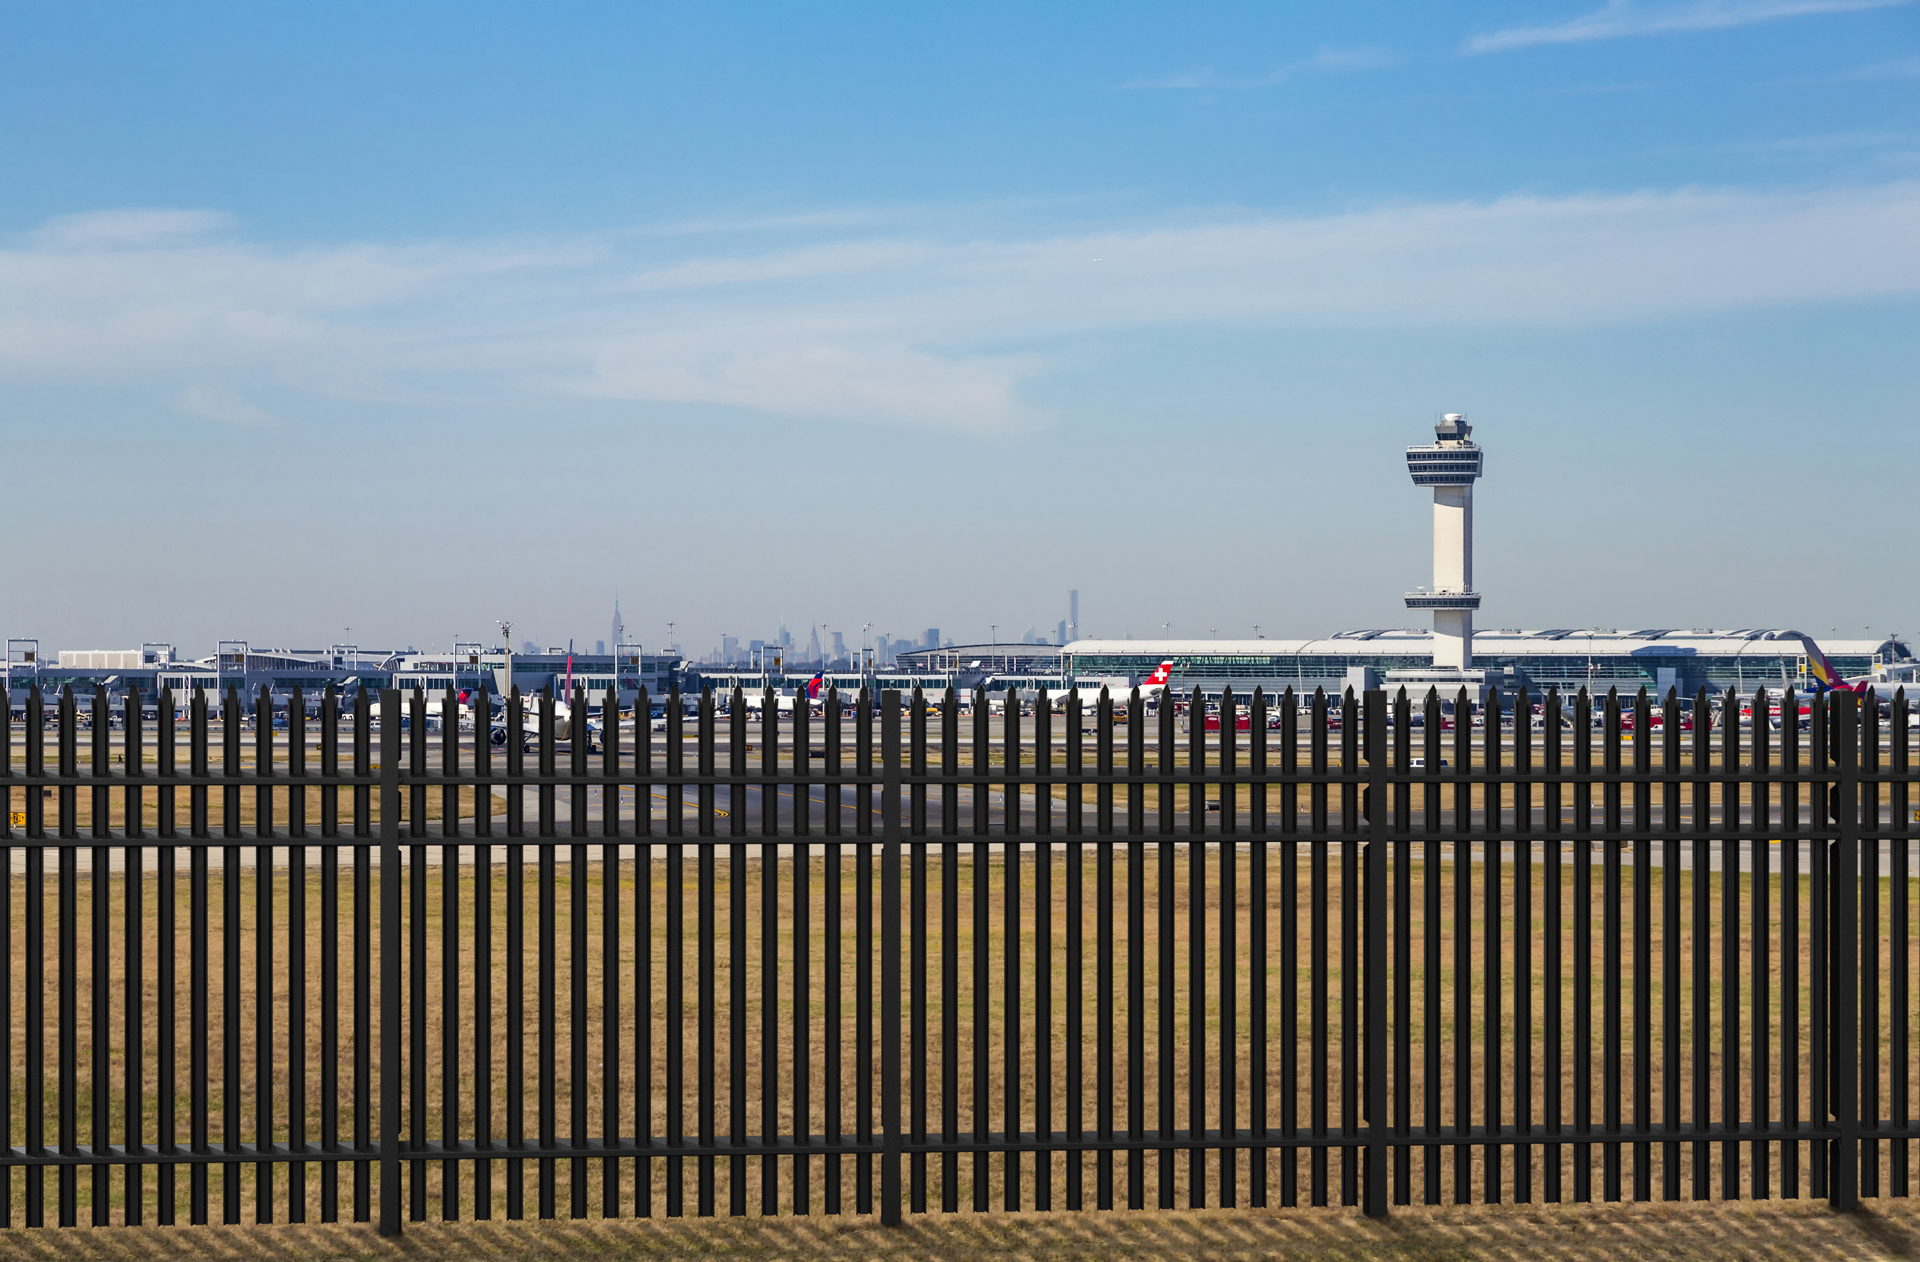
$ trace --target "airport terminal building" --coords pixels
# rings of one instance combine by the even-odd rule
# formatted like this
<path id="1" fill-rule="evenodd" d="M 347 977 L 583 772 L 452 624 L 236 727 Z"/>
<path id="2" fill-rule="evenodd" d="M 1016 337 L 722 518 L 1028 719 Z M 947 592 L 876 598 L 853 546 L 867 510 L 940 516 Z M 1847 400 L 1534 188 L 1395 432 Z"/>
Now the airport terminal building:
<path id="1" fill-rule="evenodd" d="M 484 687 L 495 696 L 505 696 L 512 687 L 526 697 L 551 688 L 557 698 L 565 694 L 569 685 L 587 693 L 591 704 L 599 705 L 609 687 L 615 688 L 622 706 L 630 705 L 643 685 L 653 697 L 664 695 L 681 668 L 680 656 L 643 653 L 638 646 L 619 646 L 609 654 L 568 654 L 562 649 L 550 649 L 545 653 L 507 653 L 502 649 L 483 650 L 477 645 L 449 652 L 400 654 L 391 664 L 391 686 L 403 690 L 421 689 L 429 693 Z"/>
<path id="2" fill-rule="evenodd" d="M 1644 687 L 1662 696 L 1670 687 L 1686 697 L 1702 686 L 1713 692 L 1810 687 L 1802 633 L 1789 629 L 1696 630 L 1658 629 L 1564 629 L 1479 631 L 1473 637 L 1473 667 L 1485 672 L 1486 683 L 1509 695 L 1523 686 L 1536 695 L 1553 686 L 1568 694 L 1584 687 L 1601 694 L 1614 687 L 1627 694 Z M 1309 696 L 1318 687 L 1336 695 L 1346 687 L 1377 687 L 1390 682 L 1389 673 L 1421 673 L 1434 665 L 1435 637 L 1425 629 L 1352 630 L 1318 640 L 1083 640 L 1065 646 L 1066 674 L 1073 676 L 1126 676 L 1137 683 L 1164 661 L 1175 662 L 1170 687 L 1216 694 L 1228 686 L 1243 696 L 1259 685 L 1271 695 L 1288 688 Z M 1891 637 L 1883 640 L 1825 640 L 1819 644 L 1843 676 L 1861 676 L 1916 661 L 1906 642 Z"/>
<path id="3" fill-rule="evenodd" d="M 508 653 L 475 645 L 437 652 L 366 650 L 346 644 L 320 649 L 262 649 L 241 641 L 221 641 L 214 655 L 188 661 L 169 643 L 150 643 L 128 650 L 61 650 L 52 661 L 43 660 L 35 640 L 8 641 L 7 681 L 10 703 L 17 710 L 35 688 L 50 705 L 68 686 L 84 701 L 104 686 L 115 698 L 137 689 L 150 704 L 164 687 L 183 703 L 198 688 L 217 698 L 234 688 L 251 704 L 264 686 L 277 707 L 285 707 L 297 687 L 308 711 L 316 711 L 329 685 L 350 697 L 362 688 L 440 691 L 484 688 L 504 696 L 509 682 L 527 696 L 551 687 L 558 696 L 570 681 L 599 701 L 609 686 L 617 688 L 622 705 L 630 705 L 642 685 L 655 695 L 664 695 L 681 668 L 680 656 L 642 653 L 637 646 L 622 646 L 612 654 L 522 653 Z"/>
<path id="4" fill-rule="evenodd" d="M 217 697 L 234 688 L 251 702 L 265 686 L 278 706 L 284 706 L 295 687 L 301 689 L 310 705 L 316 705 L 327 687 L 385 686 L 392 654 L 339 646 L 326 649 L 258 649 L 242 641 L 222 641 L 212 656 L 185 660 L 170 643 L 149 642 L 131 650 L 61 650 L 50 660 L 43 659 L 36 640 L 8 640 L 6 669 L 9 698 L 15 709 L 24 704 L 27 691 L 38 689 L 49 705 L 68 687 L 86 704 L 100 687 L 116 698 L 136 689 L 150 705 L 165 688 L 183 703 L 198 687 Z"/>

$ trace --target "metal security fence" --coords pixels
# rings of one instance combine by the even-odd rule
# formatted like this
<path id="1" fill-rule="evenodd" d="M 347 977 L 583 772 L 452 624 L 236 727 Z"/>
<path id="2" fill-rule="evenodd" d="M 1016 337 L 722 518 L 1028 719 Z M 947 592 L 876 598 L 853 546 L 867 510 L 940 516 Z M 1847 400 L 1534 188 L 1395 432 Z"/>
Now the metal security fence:
<path id="1" fill-rule="evenodd" d="M 376 1219 L 391 1234 L 408 1218 L 969 1210 L 1389 1203 L 1906 1195 L 1914 1138 L 1911 727 L 1906 697 L 1753 700 L 1548 697 L 1474 714 L 1465 697 L 1233 698 L 1008 698 L 861 693 L 782 711 L 779 698 L 669 697 L 657 732 L 645 694 L 632 712 L 509 695 L 501 713 L 392 692 L 274 710 L 270 698 L 162 698 L 146 722 L 138 695 L 28 706 L 10 728 L 0 889 L 0 1224 Z"/>

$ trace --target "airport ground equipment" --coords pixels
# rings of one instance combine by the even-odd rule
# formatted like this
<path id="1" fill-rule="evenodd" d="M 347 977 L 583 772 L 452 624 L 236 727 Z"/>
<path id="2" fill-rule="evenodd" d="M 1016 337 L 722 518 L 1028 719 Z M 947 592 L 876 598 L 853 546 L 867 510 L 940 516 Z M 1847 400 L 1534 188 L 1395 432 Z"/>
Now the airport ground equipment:
<path id="1" fill-rule="evenodd" d="M 610 722 L 596 754 L 548 695 L 506 697 L 508 724 L 535 723 L 534 752 L 428 729 L 422 692 L 350 707 L 330 692 L 275 733 L 269 695 L 165 697 L 143 723 L 140 696 L 60 696 L 49 718 L 37 690 L 9 732 L 0 869 L 0 1226 L 353 1218 L 393 1234 L 425 1218 L 876 1212 L 889 1224 L 922 1210 L 1353 1204 L 1376 1216 L 1407 1203 L 1822 1196 L 1837 1207 L 1914 1190 L 1914 728 L 1904 692 L 1887 709 L 1847 691 L 1807 699 L 1808 726 L 1774 728 L 1698 694 L 1492 698 L 1478 728 L 1431 694 L 1245 697 L 1251 722 L 1175 726 L 1175 707 L 1102 694 L 991 712 L 984 695 L 837 694 L 765 729 L 740 697 L 667 698 L 663 734 Z"/>

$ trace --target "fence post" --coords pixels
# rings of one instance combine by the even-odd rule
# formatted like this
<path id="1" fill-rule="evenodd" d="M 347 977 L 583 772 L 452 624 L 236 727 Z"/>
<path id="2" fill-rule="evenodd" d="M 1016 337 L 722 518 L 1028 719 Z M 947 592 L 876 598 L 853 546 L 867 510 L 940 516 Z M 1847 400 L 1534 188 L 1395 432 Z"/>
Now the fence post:
<path id="1" fill-rule="evenodd" d="M 1878 1053 L 1862 1044 L 1858 1029 L 1857 970 L 1859 966 L 1858 915 L 1860 888 L 1858 785 L 1859 723 L 1857 695 L 1847 690 L 1828 693 L 1835 782 L 1830 801 L 1837 834 L 1829 867 L 1829 1107 L 1838 1136 L 1831 1144 L 1829 1170 L 1829 1204 L 1838 1211 L 1858 1207 L 1858 1069 L 1860 1056 Z"/>
<path id="2" fill-rule="evenodd" d="M 901 895 L 900 758 L 900 691 L 891 689 L 881 692 L 882 791 L 881 916 L 881 1122 L 884 1142 L 881 1157 L 881 1220 L 884 1225 L 898 1225 L 901 1220 L 901 1035 L 902 1031 L 900 899 Z"/>
<path id="3" fill-rule="evenodd" d="M 1362 1107 L 1369 1134 L 1363 1160 L 1362 1208 L 1365 1216 L 1382 1218 L 1388 1215 L 1389 1126 L 1386 1105 L 1388 1035 L 1387 1026 L 1387 852 L 1390 824 L 1385 692 L 1377 689 L 1364 693 L 1364 752 L 1369 776 L 1366 797 L 1367 840 L 1364 858 Z"/>
<path id="4" fill-rule="evenodd" d="M 380 939 L 381 1015 L 379 1087 L 380 1201 L 379 1235 L 395 1238 L 402 1232 L 399 1145 L 399 1123 L 401 1108 L 401 973 L 400 828 L 401 798 L 399 780 L 401 715 L 399 690 L 387 689 L 380 693 L 381 730 L 380 735 Z"/>

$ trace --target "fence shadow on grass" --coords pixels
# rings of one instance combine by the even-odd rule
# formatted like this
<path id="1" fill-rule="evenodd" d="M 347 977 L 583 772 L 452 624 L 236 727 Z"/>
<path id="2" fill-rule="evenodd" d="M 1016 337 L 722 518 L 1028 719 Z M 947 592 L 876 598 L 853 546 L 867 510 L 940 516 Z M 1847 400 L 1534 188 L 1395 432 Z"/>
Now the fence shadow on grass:
<path id="1" fill-rule="evenodd" d="M 78 1233 L 0 1232 L 0 1248 L 23 1262 L 133 1262 L 137 1259 L 336 1260 L 418 1258 L 530 1260 L 698 1257 L 733 1259 L 1058 1259 L 1393 1259 L 1397 1262 L 1470 1258 L 1583 1262 L 1624 1257 L 1708 1259 L 1903 1258 L 1920 1254 L 1920 1206 L 1884 1201 L 1871 1210 L 1839 1214 L 1818 1203 L 1725 1202 L 1693 1205 L 1614 1205 L 1415 1208 L 1381 1221 L 1343 1210 L 948 1215 L 913 1217 L 899 1227 L 883 1227 L 873 1217 L 443 1223 L 416 1224 L 399 1240 L 382 1239 L 367 1224 L 222 1228 L 110 1228 Z"/>

